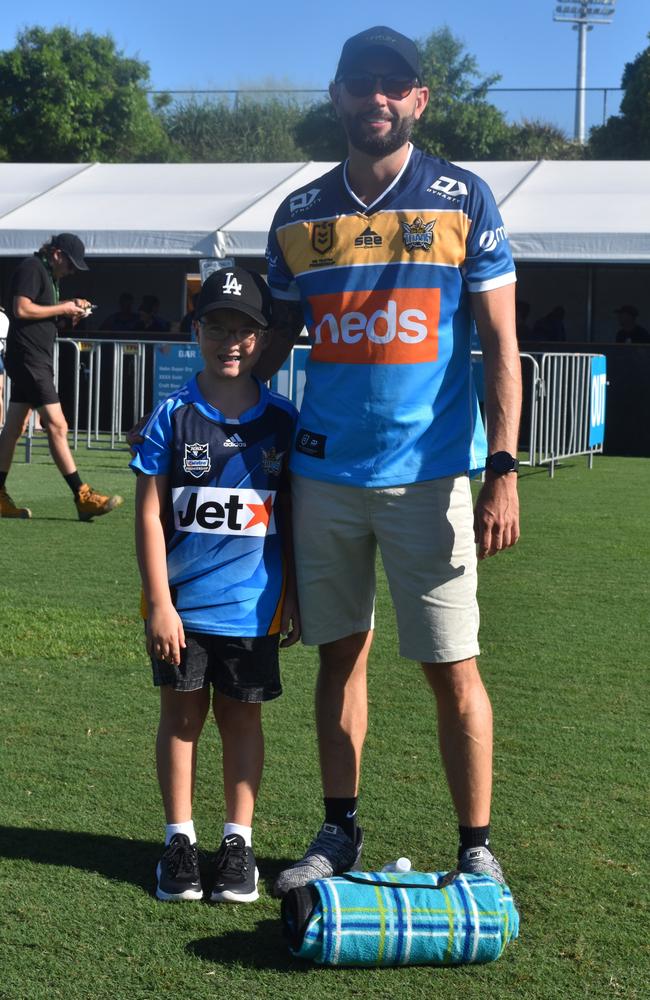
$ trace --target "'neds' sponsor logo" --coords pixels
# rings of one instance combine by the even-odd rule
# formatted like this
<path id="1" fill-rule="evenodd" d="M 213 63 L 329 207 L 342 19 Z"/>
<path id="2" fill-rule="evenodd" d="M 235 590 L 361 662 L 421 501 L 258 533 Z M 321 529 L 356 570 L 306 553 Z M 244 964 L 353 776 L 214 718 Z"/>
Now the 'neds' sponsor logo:
<path id="1" fill-rule="evenodd" d="M 172 489 L 175 530 L 233 535 L 263 536 L 276 533 L 273 506 L 275 491 L 257 491 L 250 489 L 235 489 L 187 486 Z"/>
<path id="2" fill-rule="evenodd" d="M 437 360 L 440 289 L 390 289 L 392 290 L 352 291 L 340 295 L 328 294 L 310 297 L 313 320 L 310 330 L 313 344 L 311 356 L 313 361 L 327 362 L 403 364 Z"/>

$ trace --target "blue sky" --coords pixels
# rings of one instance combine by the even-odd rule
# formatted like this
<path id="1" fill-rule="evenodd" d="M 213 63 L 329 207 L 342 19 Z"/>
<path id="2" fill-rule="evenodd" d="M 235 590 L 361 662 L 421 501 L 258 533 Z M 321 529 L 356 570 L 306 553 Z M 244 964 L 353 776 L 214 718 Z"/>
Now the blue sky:
<path id="1" fill-rule="evenodd" d="M 446 24 L 477 60 L 483 74 L 501 73 L 500 87 L 571 87 L 575 85 L 577 36 L 570 26 L 553 22 L 554 0 L 443 0 L 407 4 L 381 0 L 324 0 L 320 3 L 290 0 L 272 3 L 253 0 L 228 5 L 221 0 L 194 0 L 186 5 L 173 0 L 114 0 L 110 3 L 95 3 L 91 0 L 66 0 L 65 5 L 53 5 L 50 0 L 30 0 L 29 5 L 5 7 L 0 22 L 0 48 L 13 47 L 18 30 L 36 24 L 49 28 L 61 23 L 80 31 L 109 32 L 124 53 L 141 59 L 150 65 L 152 85 L 158 89 L 233 88 L 257 84 L 325 88 L 333 72 L 342 42 L 350 35 L 373 24 L 387 24 L 413 37 L 421 37 Z M 595 27 L 588 39 L 588 87 L 618 87 L 625 64 L 649 44 L 650 10 L 649 0 L 619 0 L 612 25 Z M 570 131 L 573 123 L 573 95 L 548 95 L 537 98 L 526 94 L 494 96 L 495 102 L 514 118 L 524 115 L 554 120 Z M 593 122 L 602 114 L 602 96 L 589 98 L 588 117 Z M 609 113 L 615 111 L 618 95 L 610 97 Z"/>

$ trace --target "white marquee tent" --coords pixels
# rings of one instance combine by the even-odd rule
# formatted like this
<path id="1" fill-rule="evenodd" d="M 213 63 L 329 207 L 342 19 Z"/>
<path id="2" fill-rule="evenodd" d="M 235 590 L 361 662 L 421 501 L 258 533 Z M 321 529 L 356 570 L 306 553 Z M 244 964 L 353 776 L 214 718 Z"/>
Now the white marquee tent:
<path id="1" fill-rule="evenodd" d="M 288 192 L 313 181 L 333 165 L 324 162 L 248 164 L 0 164 L 0 256 L 24 256 L 58 231 L 72 231 L 81 235 L 90 256 L 182 258 L 264 255 L 267 232 L 275 209 Z M 650 263 L 650 163 L 645 161 L 531 161 L 463 163 L 490 183 L 504 218 L 517 262 Z"/>

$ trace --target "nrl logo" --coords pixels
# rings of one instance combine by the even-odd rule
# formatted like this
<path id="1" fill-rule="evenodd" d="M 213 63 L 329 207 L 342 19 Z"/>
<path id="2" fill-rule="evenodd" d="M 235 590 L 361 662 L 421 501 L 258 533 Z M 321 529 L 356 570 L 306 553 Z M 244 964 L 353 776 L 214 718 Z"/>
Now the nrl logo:
<path id="1" fill-rule="evenodd" d="M 424 223 L 423 219 L 418 215 L 410 226 L 407 222 L 402 222 L 403 238 L 404 245 L 407 251 L 420 250 L 429 251 L 433 242 L 433 230 L 437 220 L 428 223 Z"/>
<path id="2" fill-rule="evenodd" d="M 262 467 L 264 472 L 270 475 L 280 476 L 284 452 L 278 454 L 274 446 L 267 451 L 262 448 Z"/>
<path id="3" fill-rule="evenodd" d="M 334 222 L 320 222 L 313 224 L 311 240 L 313 249 L 319 254 L 323 255 L 329 252 L 332 248 L 334 244 Z"/>
<path id="4" fill-rule="evenodd" d="M 211 467 L 211 463 L 209 453 L 209 444 L 192 443 L 194 444 L 185 444 L 185 448 L 183 466 L 184 471 L 195 478 L 199 478 L 204 474 L 210 471 Z"/>

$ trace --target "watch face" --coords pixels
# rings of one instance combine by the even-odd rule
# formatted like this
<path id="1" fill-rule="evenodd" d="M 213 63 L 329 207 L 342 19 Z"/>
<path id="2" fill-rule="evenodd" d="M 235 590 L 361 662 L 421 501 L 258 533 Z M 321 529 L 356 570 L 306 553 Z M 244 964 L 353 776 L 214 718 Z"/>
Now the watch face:
<path id="1" fill-rule="evenodd" d="M 495 453 L 488 458 L 487 466 L 495 472 L 499 474 L 503 474 L 514 471 L 518 468 L 518 461 L 508 452 L 503 451 Z"/>

